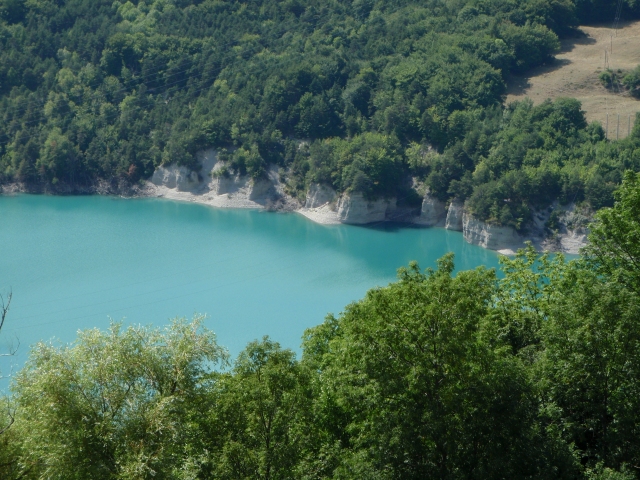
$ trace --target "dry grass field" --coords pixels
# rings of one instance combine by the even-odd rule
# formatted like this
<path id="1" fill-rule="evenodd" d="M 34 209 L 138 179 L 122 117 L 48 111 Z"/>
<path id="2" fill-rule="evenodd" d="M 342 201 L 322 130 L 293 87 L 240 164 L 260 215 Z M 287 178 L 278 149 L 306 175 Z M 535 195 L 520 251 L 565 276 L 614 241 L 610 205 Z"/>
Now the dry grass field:
<path id="1" fill-rule="evenodd" d="M 628 70 L 640 66 L 640 22 L 621 23 L 617 31 L 612 30 L 611 25 L 580 27 L 585 36 L 563 41 L 561 50 L 553 63 L 535 69 L 526 77 L 512 77 L 509 82 L 506 99 L 507 103 L 528 97 L 537 105 L 548 98 L 571 97 L 580 100 L 589 122 L 598 120 L 606 128 L 608 113 L 608 138 L 613 139 L 627 137 L 630 116 L 632 129 L 636 112 L 640 112 L 640 101 L 626 93 L 609 91 L 602 86 L 599 80 L 599 74 L 605 69 L 605 49 L 609 60 L 609 67 L 613 70 Z"/>

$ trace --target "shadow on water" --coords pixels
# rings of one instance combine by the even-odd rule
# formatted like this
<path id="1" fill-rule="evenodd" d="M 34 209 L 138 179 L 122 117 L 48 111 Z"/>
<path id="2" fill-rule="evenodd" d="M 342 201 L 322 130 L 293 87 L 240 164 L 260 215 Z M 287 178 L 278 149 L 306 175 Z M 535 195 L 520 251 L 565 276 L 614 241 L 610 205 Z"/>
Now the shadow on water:
<path id="1" fill-rule="evenodd" d="M 351 225 L 351 227 L 357 228 L 361 228 L 371 230 L 383 232 L 394 233 L 409 229 L 414 230 L 423 230 L 434 227 L 426 227 L 406 222 L 378 222 L 376 223 L 360 225 Z"/>

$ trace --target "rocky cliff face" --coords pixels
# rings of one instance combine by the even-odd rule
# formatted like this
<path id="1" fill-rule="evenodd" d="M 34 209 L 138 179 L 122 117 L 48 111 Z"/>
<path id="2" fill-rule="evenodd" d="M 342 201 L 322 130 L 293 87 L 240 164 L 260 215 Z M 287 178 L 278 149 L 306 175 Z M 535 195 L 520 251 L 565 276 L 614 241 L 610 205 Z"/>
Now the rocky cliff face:
<path id="1" fill-rule="evenodd" d="M 455 199 L 450 204 L 446 213 L 445 228 L 456 231 L 461 231 L 466 241 L 471 244 L 480 246 L 484 248 L 506 252 L 514 251 L 524 246 L 524 239 L 518 234 L 514 228 L 505 226 L 500 226 L 487 223 L 475 218 L 469 213 L 465 211 L 463 203 Z"/>
<path id="2" fill-rule="evenodd" d="M 385 221 L 405 221 L 425 226 L 443 226 L 448 229 L 461 232 L 468 243 L 505 253 L 510 253 L 524 246 L 525 239 L 511 227 L 494 225 L 477 219 L 465 211 L 463 203 L 454 199 L 447 209 L 445 204 L 427 192 L 424 197 L 419 215 L 414 209 L 398 207 L 395 198 L 369 201 L 360 194 L 344 194 L 340 196 L 331 188 L 325 185 L 311 184 L 303 208 L 291 197 L 286 194 L 277 167 L 271 167 L 266 178 L 255 181 L 247 177 L 218 173 L 224 166 L 214 149 L 198 153 L 198 158 L 202 166 L 198 173 L 175 165 L 161 166 L 154 173 L 143 194 L 147 196 L 160 196 L 173 199 L 202 203 L 218 207 L 247 208 L 264 208 L 274 210 L 296 210 L 312 220 L 321 223 L 367 224 Z M 533 223 L 529 225 L 526 239 L 531 240 L 537 249 L 575 253 L 587 242 L 588 212 L 578 212 L 574 205 L 564 206 L 553 205 L 546 209 L 535 212 Z M 546 226 L 552 211 L 561 212 L 559 216 L 559 228 L 554 235 L 549 235 Z"/>
<path id="3" fill-rule="evenodd" d="M 463 203 L 455 199 L 450 203 L 447 214 L 445 224 L 445 228 L 450 230 L 459 231 L 463 231 L 463 221 L 464 207 Z"/>
<path id="4" fill-rule="evenodd" d="M 276 196 L 275 188 L 272 182 L 268 179 L 259 179 L 250 181 L 251 187 L 249 195 L 249 199 L 258 203 L 265 203 Z"/>
<path id="5" fill-rule="evenodd" d="M 354 224 L 364 224 L 383 221 L 392 216 L 396 208 L 396 199 L 380 199 L 373 201 L 367 201 L 361 194 L 357 193 L 352 195 L 343 194 L 339 201 L 337 209 L 338 220 L 343 223 Z"/>
<path id="6" fill-rule="evenodd" d="M 479 220 L 464 211 L 463 216 L 463 236 L 468 243 L 481 246 L 481 247 L 493 250 L 510 250 L 514 251 L 520 248 L 524 247 L 524 238 L 519 235 L 513 227 L 493 225 Z"/>
<path id="7" fill-rule="evenodd" d="M 245 176 L 226 174 L 219 174 L 224 167 L 224 163 L 219 161 L 217 152 L 212 149 L 197 153 L 201 167 L 200 172 L 193 172 L 183 167 L 172 165 L 158 167 L 152 177 L 150 185 L 155 187 L 154 195 L 178 200 L 182 200 L 208 204 L 213 206 L 239 208 L 269 208 L 281 201 L 283 194 L 279 185 L 277 170 L 271 169 L 268 173 L 268 178 L 254 180 Z M 283 205 L 283 209 L 293 209 L 287 205 Z"/>
<path id="8" fill-rule="evenodd" d="M 191 171 L 185 167 L 174 165 L 170 165 L 166 166 L 161 166 L 156 169 L 150 181 L 157 186 L 163 186 L 180 191 L 190 191 L 198 186 L 200 182 L 197 173 Z"/>
<path id="9" fill-rule="evenodd" d="M 447 218 L 447 211 L 445 203 L 430 195 L 429 190 L 425 194 L 422 204 L 420 215 L 413 220 L 413 223 L 426 226 L 444 226 Z"/>
<path id="10" fill-rule="evenodd" d="M 209 191 L 214 194 L 217 195 L 233 194 L 243 189 L 247 188 L 248 179 L 246 177 L 228 176 L 218 176 L 220 177 L 215 177 L 209 182 L 208 187 Z"/>
<path id="11" fill-rule="evenodd" d="M 541 249 L 546 250 L 557 251 L 570 254 L 578 254 L 581 248 L 588 244 L 589 223 L 593 220 L 593 212 L 588 209 L 583 208 L 579 208 L 573 203 L 566 205 L 560 205 L 554 202 L 548 209 L 536 212 L 534 216 L 534 224 L 541 236 L 545 237 L 541 242 Z M 545 226 L 553 212 L 556 217 L 553 234 L 545 235 Z"/>
<path id="12" fill-rule="evenodd" d="M 320 184 L 311 184 L 306 196 L 305 208 L 309 209 L 321 207 L 332 202 L 336 199 L 337 194 L 331 187 Z"/>

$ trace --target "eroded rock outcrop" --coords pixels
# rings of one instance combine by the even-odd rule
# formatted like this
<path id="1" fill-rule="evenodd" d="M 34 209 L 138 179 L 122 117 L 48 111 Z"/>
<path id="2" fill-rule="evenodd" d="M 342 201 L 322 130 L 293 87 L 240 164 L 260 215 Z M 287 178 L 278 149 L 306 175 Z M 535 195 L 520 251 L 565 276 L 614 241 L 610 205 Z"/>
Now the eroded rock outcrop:
<path id="1" fill-rule="evenodd" d="M 191 171 L 185 167 L 171 165 L 158 167 L 152 177 L 150 185 L 155 186 L 154 196 L 207 204 L 219 207 L 246 208 L 263 208 L 270 207 L 280 201 L 282 194 L 280 186 L 276 185 L 278 178 L 277 172 L 268 171 L 268 178 L 254 179 L 225 171 L 225 164 L 219 160 L 217 151 L 212 149 L 198 152 L 198 160 L 201 165 L 200 172 Z"/>
<path id="2" fill-rule="evenodd" d="M 556 202 L 545 210 L 536 212 L 534 216 L 534 224 L 542 237 L 541 250 L 557 251 L 570 254 L 578 254 L 582 248 L 588 244 L 589 225 L 593 218 L 593 212 L 584 206 L 579 207 L 574 203 L 560 205 Z"/>
<path id="3" fill-rule="evenodd" d="M 354 224 L 365 224 L 383 221 L 388 217 L 392 217 L 396 208 L 396 199 L 380 199 L 372 201 L 367 200 L 359 193 L 353 194 L 343 194 L 338 203 L 337 210 L 338 220 L 343 223 Z"/>
<path id="4" fill-rule="evenodd" d="M 229 175 L 222 175 L 213 177 L 209 184 L 209 191 L 214 194 L 217 195 L 233 194 L 243 189 L 247 188 L 248 179 L 246 177 L 242 177 Z"/>
<path id="5" fill-rule="evenodd" d="M 306 195 L 305 208 L 309 209 L 313 208 L 317 208 L 332 202 L 336 199 L 336 192 L 331 187 L 320 184 L 311 184 Z"/>
<path id="6" fill-rule="evenodd" d="M 263 204 L 270 200 L 275 198 L 275 188 L 273 184 L 270 180 L 261 178 L 256 180 L 253 179 L 248 182 L 250 187 L 249 195 L 249 199 L 257 203 Z"/>
<path id="7" fill-rule="evenodd" d="M 194 172 L 185 167 L 172 164 L 173 165 L 161 166 L 156 169 L 150 181 L 157 186 L 163 186 L 180 191 L 191 191 L 199 186 L 200 180 L 197 172 Z"/>
<path id="8" fill-rule="evenodd" d="M 453 199 L 449 206 L 447 213 L 445 224 L 445 228 L 450 230 L 459 231 L 463 231 L 463 222 L 464 206 L 462 202 L 456 199 Z"/>
<path id="9" fill-rule="evenodd" d="M 420 215 L 413 220 L 413 223 L 426 226 L 444 226 L 447 218 L 447 213 L 446 204 L 435 197 L 431 195 L 429 191 L 427 191 L 424 196 L 421 208 Z"/>
<path id="10" fill-rule="evenodd" d="M 514 251 L 520 248 L 524 247 L 524 238 L 520 236 L 513 227 L 505 226 L 493 225 L 477 219 L 468 213 L 463 212 L 463 236 L 468 243 L 481 246 L 481 247 L 493 250 L 510 250 Z"/>

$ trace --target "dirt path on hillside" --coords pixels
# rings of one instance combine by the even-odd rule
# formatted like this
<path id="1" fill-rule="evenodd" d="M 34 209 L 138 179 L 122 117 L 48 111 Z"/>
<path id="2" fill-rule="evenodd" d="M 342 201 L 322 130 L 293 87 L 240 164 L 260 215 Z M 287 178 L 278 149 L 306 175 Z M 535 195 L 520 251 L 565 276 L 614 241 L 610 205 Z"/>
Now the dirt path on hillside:
<path id="1" fill-rule="evenodd" d="M 626 137 L 629 127 L 629 117 L 632 129 L 636 113 L 640 111 L 640 101 L 623 92 L 619 93 L 606 90 L 599 81 L 599 74 L 605 69 L 605 51 L 606 49 L 610 68 L 626 70 L 632 69 L 640 65 L 640 22 L 621 23 L 617 32 L 611 29 L 611 24 L 600 26 L 580 27 L 584 35 L 579 38 L 563 40 L 561 50 L 553 64 L 536 68 L 525 77 L 512 77 L 509 82 L 506 103 L 530 97 L 536 105 L 548 98 L 571 97 L 580 100 L 589 122 L 597 120 L 606 128 L 608 115 L 608 138 L 615 139 L 618 134 L 620 139 Z"/>

